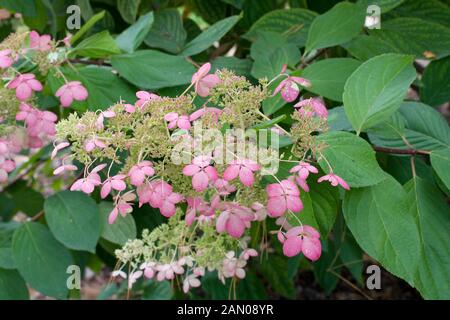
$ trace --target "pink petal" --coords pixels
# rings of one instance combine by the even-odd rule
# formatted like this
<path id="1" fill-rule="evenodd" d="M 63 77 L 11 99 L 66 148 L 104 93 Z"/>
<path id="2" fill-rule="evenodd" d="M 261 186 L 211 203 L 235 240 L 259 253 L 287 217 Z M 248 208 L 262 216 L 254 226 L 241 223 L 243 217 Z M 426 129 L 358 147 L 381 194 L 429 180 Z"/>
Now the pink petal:
<path id="1" fill-rule="evenodd" d="M 237 238 L 240 238 L 243 234 L 245 230 L 245 225 L 243 221 L 236 215 L 232 213 L 227 221 L 226 225 L 226 229 L 230 236 Z"/>
<path id="2" fill-rule="evenodd" d="M 277 196 L 279 197 L 275 197 L 269 198 L 267 206 L 268 214 L 271 217 L 277 217 L 281 216 L 285 213 L 287 206 L 285 198 L 281 196 Z"/>
<path id="3" fill-rule="evenodd" d="M 200 171 L 200 168 L 198 166 L 191 164 L 189 164 L 183 168 L 183 174 L 187 176 L 192 176 Z"/>
<path id="4" fill-rule="evenodd" d="M 223 174 L 223 179 L 227 181 L 230 181 L 236 178 L 239 174 L 239 165 L 231 165 L 227 167 Z"/>
<path id="5" fill-rule="evenodd" d="M 304 237 L 302 245 L 302 251 L 306 258 L 310 259 L 311 261 L 315 261 L 319 259 L 321 255 L 321 243 L 319 239 L 315 238 Z"/>
<path id="6" fill-rule="evenodd" d="M 241 167 L 239 174 L 240 180 L 244 185 L 249 187 L 253 185 L 254 181 L 254 179 L 253 172 L 249 169 L 246 167 Z"/>
<path id="7" fill-rule="evenodd" d="M 283 254 L 288 257 L 293 257 L 297 255 L 301 252 L 302 248 L 302 244 L 303 240 L 299 237 L 293 237 L 286 239 L 283 245 Z"/>
<path id="8" fill-rule="evenodd" d="M 201 172 L 196 173 L 193 177 L 192 181 L 192 185 L 195 190 L 199 192 L 204 191 L 208 186 L 209 180 L 208 175 L 204 172 L 201 171 Z"/>

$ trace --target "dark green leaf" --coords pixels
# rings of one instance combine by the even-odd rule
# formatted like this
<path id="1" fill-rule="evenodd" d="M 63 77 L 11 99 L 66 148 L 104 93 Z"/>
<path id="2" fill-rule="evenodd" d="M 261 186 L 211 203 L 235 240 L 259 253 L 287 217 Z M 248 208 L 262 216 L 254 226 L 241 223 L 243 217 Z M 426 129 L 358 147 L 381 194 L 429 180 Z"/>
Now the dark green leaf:
<path id="1" fill-rule="evenodd" d="M 439 149 L 432 152 L 430 157 L 431 163 L 434 169 L 447 188 L 450 189 L 450 147 L 443 149 Z"/>
<path id="2" fill-rule="evenodd" d="M 135 22 L 141 0 L 117 0 L 117 7 L 123 19 L 130 24 L 131 24 Z"/>
<path id="3" fill-rule="evenodd" d="M 28 222 L 19 227 L 14 234 L 12 244 L 13 256 L 19 271 L 27 283 L 28 283 L 35 289 L 45 295 L 61 299 L 67 298 L 68 290 L 66 283 L 68 275 L 66 272 L 68 266 L 73 263 L 69 251 L 55 239 L 47 228 L 41 224 L 33 222 Z"/>
<path id="4" fill-rule="evenodd" d="M 100 234 L 100 224 L 99 211 L 95 202 L 88 196 L 80 192 L 62 191 L 48 198 L 45 203 L 45 214 L 46 220 L 50 229 L 56 238 L 67 247 L 71 249 L 95 252 L 95 248 Z"/>
<path id="5" fill-rule="evenodd" d="M 155 14 L 155 19 L 152 27 L 146 37 L 145 42 L 148 46 L 161 49 L 174 54 L 180 53 L 183 48 L 187 36 L 179 11 L 176 9 L 165 9 Z"/>
<path id="6" fill-rule="evenodd" d="M 423 102 L 431 106 L 437 106 L 446 102 L 450 100 L 450 57 L 434 61 L 431 62 L 425 70 L 423 74 L 422 81 L 422 86 L 420 91 L 421 99 Z"/>
<path id="7" fill-rule="evenodd" d="M 255 22 L 250 29 L 243 37 L 253 40 L 257 39 L 257 34 L 262 31 L 264 32 L 268 31 L 277 33 L 287 38 L 288 42 L 301 47 L 305 45 L 309 27 L 314 19 L 317 15 L 315 12 L 303 9 L 282 9 L 278 10 L 270 11 Z"/>
<path id="8" fill-rule="evenodd" d="M 28 300 L 29 296 L 28 289 L 23 279 L 17 271 L 13 270 L 0 269 L 0 300 Z"/>

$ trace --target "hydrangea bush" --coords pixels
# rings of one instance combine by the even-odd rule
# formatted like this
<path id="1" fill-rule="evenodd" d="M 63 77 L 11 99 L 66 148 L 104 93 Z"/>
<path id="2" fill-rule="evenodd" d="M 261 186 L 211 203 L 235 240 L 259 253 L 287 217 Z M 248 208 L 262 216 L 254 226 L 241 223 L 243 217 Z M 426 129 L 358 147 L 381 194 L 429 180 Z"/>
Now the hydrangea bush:
<path id="1" fill-rule="evenodd" d="M 28 299 L 30 289 L 58 299 L 82 297 L 88 271 L 109 276 L 99 297 L 163 299 L 192 297 L 260 299 L 272 296 L 297 298 L 295 282 L 302 272 L 314 272 L 315 280 L 329 295 L 341 279 L 364 296 L 364 266 L 377 263 L 418 290 L 424 298 L 449 298 L 449 214 L 448 206 L 450 130 L 444 116 L 448 106 L 450 27 L 443 16 L 450 17 L 450 8 L 437 0 L 426 6 L 437 15 L 420 16 L 416 1 L 378 1 L 382 17 L 367 12 L 368 1 L 317 4 L 312 1 L 129 1 L 112 1 L 105 11 L 98 1 L 87 1 L 81 10 L 81 30 L 68 30 L 70 17 L 64 5 L 41 10 L 42 2 L 2 2 L 0 60 L 2 81 L 0 119 L 0 299 Z M 439 41 L 428 35 L 439 30 Z M 347 268 L 350 281 L 340 274 Z"/>

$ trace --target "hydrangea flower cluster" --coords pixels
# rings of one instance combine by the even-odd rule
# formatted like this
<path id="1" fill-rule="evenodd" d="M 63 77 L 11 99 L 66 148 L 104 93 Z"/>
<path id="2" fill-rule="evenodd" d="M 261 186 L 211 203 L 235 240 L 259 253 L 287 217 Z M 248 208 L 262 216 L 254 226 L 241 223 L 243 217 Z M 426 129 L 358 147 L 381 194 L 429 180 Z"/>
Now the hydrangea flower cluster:
<path id="1" fill-rule="evenodd" d="M 38 109 L 34 105 L 36 94 L 42 91 L 44 86 L 39 79 L 41 74 L 44 75 L 52 68 L 61 73 L 58 68 L 65 58 L 58 59 L 61 49 L 57 47 L 59 43 L 54 42 L 49 35 L 40 35 L 35 31 L 12 34 L 0 44 L 0 72 L 4 85 L 0 90 L 0 96 L 2 100 L 2 109 L 0 113 L 0 184 L 6 183 L 8 179 L 8 174 L 15 169 L 17 155 L 25 148 L 39 148 L 50 142 L 56 131 L 55 126 L 58 117 L 52 112 Z M 65 107 L 69 106 L 73 100 L 86 100 L 88 93 L 79 81 L 70 82 L 66 80 L 65 84 L 57 90 L 55 96 L 60 98 L 61 105 Z M 30 70 L 29 65 L 32 65 L 31 71 L 40 71 L 36 73 L 21 73 L 21 67 L 24 61 L 29 63 L 26 70 Z"/>
<path id="2" fill-rule="evenodd" d="M 248 80 L 227 70 L 221 70 L 211 73 L 211 66 L 208 62 L 193 75 L 191 84 L 184 93 L 176 97 L 162 97 L 150 92 L 140 91 L 136 93 L 137 102 L 122 101 L 103 111 L 87 112 L 80 116 L 73 114 L 57 124 L 57 137 L 60 142 L 54 152 L 70 146 L 71 150 L 55 173 L 75 169 L 70 163 L 75 159 L 85 165 L 82 177 L 73 184 L 70 189 L 90 194 L 98 187 L 102 198 L 112 197 L 114 207 L 109 216 L 109 224 L 115 222 L 133 211 L 133 207 L 148 205 L 167 218 L 168 222 L 151 231 L 145 230 L 141 239 L 130 240 L 122 249 L 115 251 L 121 265 L 112 275 L 128 278 L 130 288 L 140 277 L 162 281 L 182 277 L 184 292 L 199 286 L 205 271 L 216 271 L 220 280 L 230 278 L 234 281 L 245 277 L 245 267 L 249 259 L 258 255 L 256 250 L 248 247 L 248 231 L 253 224 L 264 223 L 266 219 L 275 218 L 280 228 L 277 233 L 285 255 L 291 257 L 301 253 L 313 262 L 320 258 L 321 250 L 320 234 L 313 227 L 301 224 L 301 212 L 303 208 L 301 193 L 309 192 L 308 179 L 320 172 L 313 164 L 315 154 L 324 157 L 320 151 L 322 147 L 315 139 L 316 133 L 325 131 L 327 114 L 325 106 L 320 98 L 303 99 L 297 104 L 292 118 L 295 122 L 290 132 L 278 125 L 268 129 L 271 136 L 288 135 L 293 143 L 290 152 L 279 155 L 277 147 L 253 137 L 252 128 L 260 127 L 269 120 L 261 111 L 262 102 L 271 95 L 265 80 L 256 85 L 251 84 Z M 294 101 L 298 94 L 296 84 L 309 85 L 308 80 L 289 76 L 276 89 L 290 101 Z M 273 158 L 278 162 L 292 163 L 289 176 L 280 179 L 271 168 Z M 348 187 L 347 183 L 330 169 L 328 174 L 318 178 L 318 182 L 328 181 L 334 186 Z"/>

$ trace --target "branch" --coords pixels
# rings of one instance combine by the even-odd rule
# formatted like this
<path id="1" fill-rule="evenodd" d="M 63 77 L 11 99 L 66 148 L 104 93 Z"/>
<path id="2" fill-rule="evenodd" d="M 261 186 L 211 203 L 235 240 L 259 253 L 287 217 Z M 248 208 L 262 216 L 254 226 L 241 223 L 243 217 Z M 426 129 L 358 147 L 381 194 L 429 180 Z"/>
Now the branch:
<path id="1" fill-rule="evenodd" d="M 373 146 L 373 149 L 378 152 L 386 153 L 391 154 L 397 154 L 416 155 L 428 155 L 432 153 L 430 151 L 413 149 L 407 149 L 389 148 L 377 146 Z"/>
<path id="2" fill-rule="evenodd" d="M 108 66 L 111 66 L 111 64 L 102 60 L 88 60 L 75 58 L 73 59 L 69 59 L 69 62 L 74 63 L 76 63 L 88 65 Z"/>

